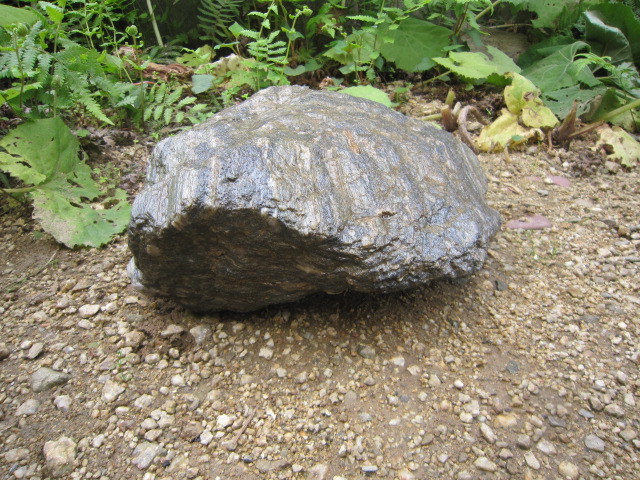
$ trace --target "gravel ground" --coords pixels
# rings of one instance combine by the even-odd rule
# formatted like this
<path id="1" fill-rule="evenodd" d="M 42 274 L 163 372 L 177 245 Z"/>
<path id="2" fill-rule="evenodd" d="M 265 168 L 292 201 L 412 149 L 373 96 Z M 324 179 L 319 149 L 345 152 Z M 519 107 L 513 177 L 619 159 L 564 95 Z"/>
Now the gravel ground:
<path id="1" fill-rule="evenodd" d="M 635 172 L 609 172 L 603 167 L 585 178 L 571 175 L 587 156 L 587 144 L 576 152 L 552 154 L 532 148 L 507 162 L 503 156 L 485 154 L 481 159 L 490 179 L 489 200 L 507 222 L 540 213 L 551 221 L 551 227 L 540 230 L 503 229 L 494 239 L 485 269 L 465 282 L 438 282 L 416 291 L 373 297 L 360 295 L 316 296 L 298 304 L 274 307 L 257 313 L 196 316 L 165 300 L 143 297 L 130 288 L 125 269 L 129 256 L 124 238 L 101 250 L 71 251 L 60 249 L 18 211 L 2 215 L 0 250 L 0 478 L 139 479 L 440 479 L 545 479 L 640 479 L 640 340 L 640 262 L 639 175 Z"/>

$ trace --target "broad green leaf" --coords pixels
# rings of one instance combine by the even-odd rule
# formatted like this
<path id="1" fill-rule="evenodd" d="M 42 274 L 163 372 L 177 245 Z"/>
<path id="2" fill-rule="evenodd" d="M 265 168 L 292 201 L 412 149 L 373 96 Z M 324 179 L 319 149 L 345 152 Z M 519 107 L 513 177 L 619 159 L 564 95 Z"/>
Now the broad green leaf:
<path id="1" fill-rule="evenodd" d="M 294 69 L 287 66 L 284 67 L 284 73 L 289 76 L 295 76 L 300 75 L 307 72 L 315 71 L 321 67 L 320 63 L 314 59 L 312 59 L 306 63 L 307 64 L 299 65 Z"/>
<path id="2" fill-rule="evenodd" d="M 636 140 L 628 133 L 620 127 L 615 126 L 613 127 L 605 127 L 599 131 L 599 138 L 598 145 L 604 146 L 609 154 L 608 159 L 619 162 L 624 166 L 628 168 L 633 168 L 640 160 L 640 143 Z"/>
<path id="3" fill-rule="evenodd" d="M 578 69 L 574 63 L 577 54 L 581 51 L 589 48 L 586 43 L 579 41 L 569 45 L 564 46 L 545 58 L 534 63 L 520 73 L 525 76 L 544 92 L 553 91 L 581 83 L 591 87 L 600 84 L 600 81 L 595 78 L 587 66 Z"/>
<path id="4" fill-rule="evenodd" d="M 5 28 L 13 24 L 19 24 L 21 23 L 31 25 L 37 21 L 37 16 L 32 12 L 23 7 L 22 9 L 7 5 L 0 5 L 0 27 Z"/>
<path id="5" fill-rule="evenodd" d="M 297 76 L 302 74 L 306 72 L 307 71 L 304 65 L 299 65 L 295 68 L 292 68 L 288 66 L 284 67 L 284 71 L 285 75 L 292 76 Z"/>
<path id="6" fill-rule="evenodd" d="M 552 36 L 542 41 L 531 46 L 524 52 L 519 57 L 517 62 L 519 66 L 525 69 L 534 63 L 545 58 L 560 49 L 575 42 L 575 38 L 568 36 Z"/>
<path id="7" fill-rule="evenodd" d="M 83 202 L 83 198 L 93 198 L 100 193 L 91 179 L 89 167 L 84 164 L 78 164 L 78 170 L 68 177 L 57 174 L 54 179 L 43 187 L 31 193 L 34 204 L 34 218 L 39 221 L 43 228 L 59 242 L 70 248 L 77 246 L 85 246 L 98 247 L 104 245 L 115 235 L 123 231 L 130 219 L 130 207 L 126 200 L 126 192 L 118 189 L 114 197 L 109 199 L 94 207 Z M 104 208 L 103 204 L 108 204 L 108 208 Z"/>
<path id="8" fill-rule="evenodd" d="M 194 94 L 199 94 L 208 90 L 212 87 L 215 79 L 214 75 L 192 75 L 192 85 L 191 89 Z"/>
<path id="9" fill-rule="evenodd" d="M 18 178 L 28 185 L 39 185 L 48 180 L 57 172 L 68 173 L 72 171 L 77 161 L 78 151 L 78 142 L 64 122 L 57 118 L 42 119 L 20 125 L 10 132 L 0 140 L 0 147 L 6 151 L 0 151 L 0 169 Z"/>
<path id="10" fill-rule="evenodd" d="M 590 4 L 598 3 L 603 0 L 529 0 L 523 3 L 522 7 L 537 14 L 537 19 L 533 20 L 532 24 L 535 28 L 564 27 L 572 25 L 580 11 Z M 570 24 L 567 26 L 567 18 L 562 17 L 569 17 Z"/>
<path id="11" fill-rule="evenodd" d="M 365 86 L 358 86 L 346 88 L 339 92 L 344 93 L 360 98 L 364 98 L 370 100 L 375 101 L 384 105 L 391 108 L 393 105 L 388 96 L 385 92 L 369 85 Z"/>
<path id="12" fill-rule="evenodd" d="M 380 47 L 380 52 L 386 60 L 395 63 L 398 68 L 410 72 L 421 72 L 432 68 L 435 64 L 432 58 L 444 55 L 446 47 L 450 46 L 450 37 L 453 32 L 448 29 L 423 20 L 408 18 L 399 24 L 397 29 L 386 32 L 389 41 L 384 43 Z"/>
<path id="13" fill-rule="evenodd" d="M 344 39 L 332 43 L 332 47 L 323 54 L 326 56 L 337 61 L 343 65 L 360 65 L 367 64 L 379 55 L 378 51 L 375 46 L 376 40 L 376 36 L 369 32 L 359 31 L 348 36 Z"/>
<path id="14" fill-rule="evenodd" d="M 487 54 L 480 52 L 450 52 L 448 58 L 434 58 L 433 60 L 451 71 L 455 74 L 464 78 L 475 80 L 482 80 L 494 75 L 503 75 L 509 72 L 520 72 L 520 68 L 505 54 L 496 48 L 491 46 L 487 46 Z"/>
<path id="15" fill-rule="evenodd" d="M 590 101 L 599 95 L 602 95 L 608 88 L 604 86 L 597 86 L 591 89 L 583 89 L 577 85 L 545 93 L 544 97 L 545 103 L 559 119 L 564 119 L 570 112 L 573 106 L 574 101 L 578 103 L 577 114 L 579 117 L 588 110 Z"/>
<path id="16" fill-rule="evenodd" d="M 603 3 L 594 6 L 588 11 L 584 13 L 586 24 L 585 34 L 586 40 L 593 48 L 594 52 L 601 56 L 610 56 L 615 64 L 626 61 L 640 65 L 640 20 L 634 14 L 633 10 L 628 5 Z"/>
<path id="17" fill-rule="evenodd" d="M 109 241 L 112 236 L 122 231 L 127 224 L 130 208 L 126 201 L 126 193 L 118 189 L 116 196 L 92 207 L 89 203 L 103 194 L 92 178 L 90 168 L 78 158 L 78 141 L 63 121 L 56 117 L 34 121 L 20 125 L 0 140 L 0 147 L 4 149 L 0 154 L 0 168 L 36 188 L 28 193 L 34 202 L 34 216 L 48 233 L 52 234 L 56 240 L 71 248 L 77 245 L 99 246 Z"/>
<path id="18" fill-rule="evenodd" d="M 209 45 L 204 45 L 191 52 L 188 52 L 179 57 L 176 58 L 176 62 L 177 61 L 184 65 L 195 68 L 199 67 L 205 64 L 210 63 L 213 57 L 213 48 Z"/>

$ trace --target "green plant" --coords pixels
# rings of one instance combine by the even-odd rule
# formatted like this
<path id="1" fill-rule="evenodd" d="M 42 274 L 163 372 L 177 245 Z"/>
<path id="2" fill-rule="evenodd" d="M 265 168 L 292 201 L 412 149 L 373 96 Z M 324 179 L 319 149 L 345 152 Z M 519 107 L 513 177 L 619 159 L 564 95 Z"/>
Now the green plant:
<path id="1" fill-rule="evenodd" d="M 238 17 L 243 0 L 200 0 L 198 11 L 198 27 L 201 32 L 200 40 L 210 41 L 215 45 L 225 43 L 231 38 L 230 25 L 234 23 Z"/>
<path id="2" fill-rule="evenodd" d="M 116 189 L 111 192 L 102 191 L 91 176 L 91 170 L 79 157 L 79 146 L 77 140 L 63 121 L 58 117 L 27 122 L 17 127 L 0 140 L 0 170 L 25 183 L 24 187 L 0 189 L 3 194 L 17 196 L 26 195 L 33 201 L 34 218 L 58 241 L 69 247 L 82 246 L 98 247 L 106 243 L 116 234 L 121 232 L 129 221 L 130 207 L 126 200 L 126 192 Z"/>
<path id="3" fill-rule="evenodd" d="M 199 123 L 213 114 L 212 108 L 202 103 L 197 103 L 197 98 L 193 96 L 184 96 L 184 87 L 180 86 L 171 86 L 166 83 L 155 83 L 145 92 L 145 106 L 142 117 L 144 122 L 158 125 L 167 126 L 173 124 L 181 124 L 186 121 L 195 124 Z"/>

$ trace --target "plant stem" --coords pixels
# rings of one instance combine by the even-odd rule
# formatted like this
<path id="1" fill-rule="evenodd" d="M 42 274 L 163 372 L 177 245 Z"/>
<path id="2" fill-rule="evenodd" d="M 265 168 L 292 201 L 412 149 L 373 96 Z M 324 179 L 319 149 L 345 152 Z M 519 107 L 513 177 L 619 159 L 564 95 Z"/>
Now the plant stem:
<path id="1" fill-rule="evenodd" d="M 0 192 L 1 191 L 6 194 L 15 194 L 28 193 L 37 189 L 39 187 L 37 186 L 30 186 L 32 187 L 11 188 L 6 189 L 2 188 L 0 188 Z"/>
<path id="2" fill-rule="evenodd" d="M 444 72 L 443 73 L 429 79 L 422 82 L 422 86 L 433 82 L 451 73 L 451 70 L 448 70 Z"/>
<path id="3" fill-rule="evenodd" d="M 502 2 L 502 0 L 497 0 L 492 3 L 492 4 L 488 6 L 478 14 L 475 18 L 476 22 L 485 15 L 493 10 L 496 6 Z"/>
<path id="4" fill-rule="evenodd" d="M 623 106 L 613 110 L 598 118 L 597 121 L 602 122 L 606 121 L 614 117 L 627 111 L 632 110 L 640 106 L 640 98 L 639 98 Z"/>
<path id="5" fill-rule="evenodd" d="M 14 44 L 14 51 L 15 51 L 18 64 L 18 68 L 20 72 L 20 87 L 19 98 L 20 110 L 24 112 L 23 97 L 23 92 L 25 84 L 23 66 L 17 39 L 17 30 L 14 29 L 12 33 Z"/>
<path id="6" fill-rule="evenodd" d="M 157 43 L 160 47 L 164 47 L 164 44 L 162 40 L 156 20 L 151 2 L 151 0 L 146 0 L 147 7 L 149 12 L 153 28 L 156 38 Z"/>

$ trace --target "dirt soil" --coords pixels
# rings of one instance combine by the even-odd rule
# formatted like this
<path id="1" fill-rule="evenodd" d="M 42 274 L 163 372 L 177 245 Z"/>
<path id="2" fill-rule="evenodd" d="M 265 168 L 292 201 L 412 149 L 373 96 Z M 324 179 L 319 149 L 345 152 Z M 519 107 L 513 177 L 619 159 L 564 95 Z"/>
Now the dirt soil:
<path id="1" fill-rule="evenodd" d="M 609 171 L 589 138 L 569 150 L 548 152 L 542 144 L 512 155 L 509 163 L 502 154 L 480 156 L 489 180 L 489 201 L 506 223 L 493 240 L 484 270 L 462 282 L 437 282 L 414 291 L 376 297 L 362 295 L 316 296 L 297 304 L 277 306 L 251 314 L 226 313 L 196 316 L 163 299 L 145 297 L 131 289 L 125 270 L 130 256 L 124 235 L 103 249 L 72 251 L 59 247 L 30 220 L 28 209 L 3 210 L 0 226 L 0 479 L 223 479 L 469 479 L 640 478 L 640 204 L 638 171 Z M 134 190 L 148 150 L 130 146 L 107 148 L 127 161 L 128 182 Z M 549 219 L 551 226 L 538 230 L 507 229 L 506 222 L 538 214 Z M 423 98 L 413 98 L 403 109 L 418 117 L 431 113 Z"/>

